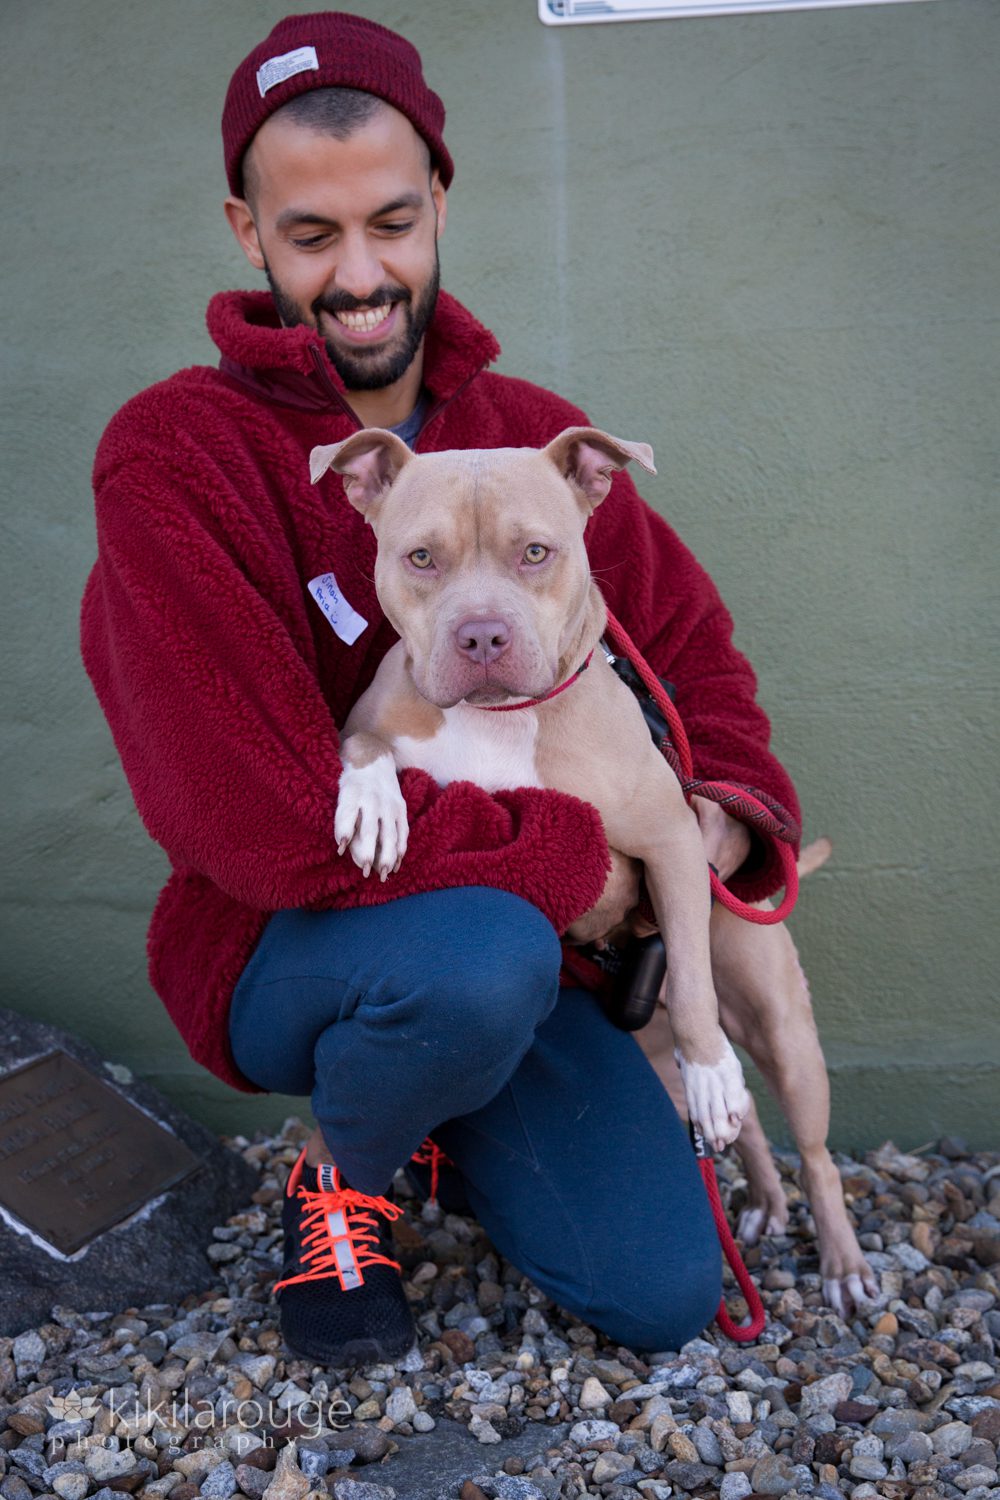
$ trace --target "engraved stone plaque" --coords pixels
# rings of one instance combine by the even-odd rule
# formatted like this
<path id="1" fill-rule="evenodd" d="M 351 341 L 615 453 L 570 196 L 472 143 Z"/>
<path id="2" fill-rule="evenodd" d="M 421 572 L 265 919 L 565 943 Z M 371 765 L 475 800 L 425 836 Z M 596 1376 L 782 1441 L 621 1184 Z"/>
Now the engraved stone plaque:
<path id="1" fill-rule="evenodd" d="M 72 1254 L 201 1166 L 199 1158 L 179 1139 L 65 1051 L 55 1050 L 0 1077 L 0 1203 L 20 1222 L 64 1255 Z"/>

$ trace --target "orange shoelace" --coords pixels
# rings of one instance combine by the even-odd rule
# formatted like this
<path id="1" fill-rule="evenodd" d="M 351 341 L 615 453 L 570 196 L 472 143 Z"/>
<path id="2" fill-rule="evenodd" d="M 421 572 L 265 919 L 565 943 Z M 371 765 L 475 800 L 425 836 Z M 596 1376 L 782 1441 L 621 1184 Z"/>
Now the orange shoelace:
<path id="1" fill-rule="evenodd" d="M 416 1164 L 430 1166 L 430 1192 L 428 1202 L 436 1203 L 440 1168 L 441 1164 L 454 1165 L 451 1159 L 429 1136 L 412 1155 L 411 1160 Z"/>
<path id="2" fill-rule="evenodd" d="M 299 1274 L 275 1283 L 274 1292 L 292 1284 L 335 1277 L 345 1291 L 364 1284 L 364 1269 L 376 1264 L 382 1264 L 401 1270 L 400 1264 L 378 1251 L 379 1232 L 378 1215 L 390 1221 L 400 1218 L 403 1210 L 385 1198 L 363 1194 L 343 1185 L 338 1168 L 323 1164 L 318 1169 L 318 1189 L 314 1192 L 303 1185 L 301 1179 L 305 1153 L 304 1149 L 296 1163 L 288 1184 L 287 1195 L 298 1197 L 302 1202 L 303 1228 L 301 1260 L 305 1269 Z"/>

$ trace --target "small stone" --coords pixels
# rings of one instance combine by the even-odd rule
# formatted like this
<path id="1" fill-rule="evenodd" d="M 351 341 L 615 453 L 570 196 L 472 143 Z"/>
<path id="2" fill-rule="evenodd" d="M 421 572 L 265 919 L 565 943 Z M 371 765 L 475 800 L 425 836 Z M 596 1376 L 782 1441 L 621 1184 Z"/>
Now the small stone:
<path id="1" fill-rule="evenodd" d="M 944 1424 L 931 1433 L 931 1439 L 933 1450 L 952 1458 L 960 1456 L 974 1439 L 971 1427 L 963 1422 L 956 1421 Z"/>
<path id="2" fill-rule="evenodd" d="M 767 1453 L 759 1459 L 752 1472 L 751 1480 L 754 1492 L 760 1495 L 771 1496 L 783 1496 L 795 1487 L 796 1479 L 789 1462 L 782 1455 Z"/>
<path id="3" fill-rule="evenodd" d="M 571 1427 L 569 1434 L 569 1441 L 580 1449 L 603 1439 L 618 1439 L 619 1431 L 617 1425 L 609 1421 L 598 1419 L 590 1419 L 578 1422 Z"/>
<path id="4" fill-rule="evenodd" d="M 205 1253 L 209 1261 L 214 1264 L 221 1264 L 236 1261 L 245 1255 L 246 1251 L 240 1246 L 236 1244 L 215 1243 L 208 1246 Z"/>
<path id="5" fill-rule="evenodd" d="M 530 1479 L 521 1475 L 511 1475 L 504 1473 L 499 1473 L 492 1478 L 491 1485 L 499 1500 L 546 1500 L 546 1491 Z M 558 1494 L 558 1484 L 554 1493 Z"/>
<path id="6" fill-rule="evenodd" d="M 386 1402 L 386 1415 L 396 1424 L 410 1421 L 417 1410 L 412 1391 L 406 1386 L 402 1386 L 389 1393 Z"/>
<path id="7" fill-rule="evenodd" d="M 979 1486 L 996 1486 L 998 1478 L 997 1469 L 984 1465 L 973 1465 L 966 1469 L 951 1481 L 960 1489 L 967 1492 Z"/>
<path id="8" fill-rule="evenodd" d="M 32 1500 L 33 1492 L 28 1484 L 19 1474 L 9 1474 L 0 1481 L 0 1495 L 5 1500 Z"/>
<path id="9" fill-rule="evenodd" d="M 412 1424 L 416 1432 L 425 1433 L 434 1430 L 436 1423 L 434 1419 L 428 1412 L 418 1409 L 411 1419 Z"/>
<path id="10" fill-rule="evenodd" d="M 297 1465 L 297 1443 L 293 1440 L 280 1449 L 275 1470 L 265 1493 L 272 1500 L 303 1500 L 310 1490 L 310 1482 Z"/>
<path id="11" fill-rule="evenodd" d="M 891 1460 L 898 1458 L 906 1465 L 927 1459 L 933 1451 L 930 1435 L 917 1431 L 913 1431 L 887 1439 L 885 1446 L 885 1456 Z"/>
<path id="12" fill-rule="evenodd" d="M 803 1388 L 799 1411 L 800 1418 L 804 1419 L 819 1412 L 833 1412 L 836 1406 L 849 1399 L 852 1385 L 852 1377 L 845 1371 L 841 1371 L 821 1379 Z"/>
<path id="13" fill-rule="evenodd" d="M 88 1450 L 83 1462 L 87 1472 L 98 1484 L 106 1484 L 109 1480 L 130 1474 L 135 1470 L 138 1461 L 134 1451 L 129 1448 L 118 1450 L 101 1447 Z"/>
<path id="14" fill-rule="evenodd" d="M 753 1421 L 753 1410 L 750 1396 L 747 1392 L 740 1390 L 726 1392 L 725 1400 L 731 1423 L 747 1423 Z"/>
<path id="15" fill-rule="evenodd" d="M 24 1379 L 36 1373 L 46 1357 L 46 1346 L 44 1341 L 36 1331 L 32 1330 L 21 1334 L 14 1339 L 11 1352 L 15 1365 L 18 1379 Z"/>
<path id="16" fill-rule="evenodd" d="M 360 1481 L 347 1478 L 334 1480 L 333 1493 L 335 1500 L 395 1500 L 396 1492 L 392 1487 L 380 1485 L 367 1481 Z"/>
<path id="17" fill-rule="evenodd" d="M 719 1500 L 743 1500 L 753 1493 L 753 1486 L 746 1473 L 738 1472 L 725 1473 L 721 1483 L 719 1493 Z"/>
<path id="18" fill-rule="evenodd" d="M 469 1431 L 481 1444 L 493 1444 L 501 1441 L 501 1435 L 495 1428 L 490 1421 L 480 1416 L 473 1415 L 469 1424 Z"/>
<path id="19" fill-rule="evenodd" d="M 873 1327 L 873 1334 L 881 1336 L 896 1337 L 899 1331 L 898 1321 L 894 1313 L 887 1311 L 880 1316 Z"/>
<path id="20" fill-rule="evenodd" d="M 888 1467 L 879 1459 L 861 1454 L 852 1458 L 849 1467 L 849 1471 L 852 1476 L 862 1480 L 873 1481 L 884 1479 L 888 1473 Z"/>
<path id="21" fill-rule="evenodd" d="M 261 1500 L 265 1491 L 270 1483 L 270 1473 L 254 1466 L 245 1463 L 237 1466 L 235 1472 L 240 1490 L 252 1500 Z"/>
<path id="22" fill-rule="evenodd" d="M 5 1425 L 22 1436 L 31 1436 L 45 1432 L 45 1423 L 41 1418 L 28 1411 L 22 1412 L 14 1411 L 7 1416 Z"/>
<path id="23" fill-rule="evenodd" d="M 877 1415 L 878 1407 L 868 1403 L 863 1403 L 851 1400 L 838 1403 L 832 1413 L 839 1424 L 857 1424 L 864 1425 Z"/>
<path id="24" fill-rule="evenodd" d="M 599 1455 L 592 1472 L 592 1483 L 601 1484 L 613 1480 L 633 1466 L 630 1456 L 610 1450 Z"/>
<path id="25" fill-rule="evenodd" d="M 201 1482 L 200 1487 L 201 1495 L 208 1500 L 229 1500 L 239 1486 L 234 1467 L 230 1461 L 225 1460 L 214 1467 Z"/>
<path id="26" fill-rule="evenodd" d="M 697 1463 L 701 1461 L 701 1457 L 694 1443 L 681 1430 L 675 1430 L 668 1435 L 667 1446 L 675 1458 L 688 1463 Z"/>
<path id="27" fill-rule="evenodd" d="M 355 1451 L 357 1462 L 364 1464 L 378 1462 L 390 1451 L 391 1443 L 388 1435 L 374 1427 L 360 1424 L 351 1429 L 345 1436 L 346 1440 Z"/>
<path id="28" fill-rule="evenodd" d="M 676 1460 L 664 1466 L 663 1475 L 674 1487 L 687 1491 L 693 1491 L 716 1482 L 718 1478 L 717 1470 L 700 1463 L 686 1463 Z"/>
<path id="29" fill-rule="evenodd" d="M 263 1390 L 273 1378 L 276 1362 L 274 1355 L 256 1355 L 249 1352 L 236 1354 L 230 1364 L 243 1373 L 258 1389 Z"/>
<path id="30" fill-rule="evenodd" d="M 52 1490 L 63 1500 L 82 1500 L 89 1488 L 90 1482 L 86 1473 L 63 1473 L 50 1481 Z"/>
<path id="31" fill-rule="evenodd" d="M 584 1380 L 578 1404 L 579 1408 L 585 1411 L 603 1409 L 607 1408 L 611 1402 L 611 1395 L 596 1377 L 591 1376 Z"/>
<path id="32" fill-rule="evenodd" d="M 468 1335 L 457 1328 L 448 1328 L 442 1333 L 440 1342 L 444 1344 L 450 1351 L 456 1363 L 465 1364 L 474 1360 L 476 1353 L 474 1341 Z"/>
<path id="33" fill-rule="evenodd" d="M 660 1412 L 653 1419 L 649 1429 L 649 1443 L 655 1453 L 661 1453 L 666 1449 L 669 1439 L 677 1430 L 677 1422 L 669 1412 Z"/>

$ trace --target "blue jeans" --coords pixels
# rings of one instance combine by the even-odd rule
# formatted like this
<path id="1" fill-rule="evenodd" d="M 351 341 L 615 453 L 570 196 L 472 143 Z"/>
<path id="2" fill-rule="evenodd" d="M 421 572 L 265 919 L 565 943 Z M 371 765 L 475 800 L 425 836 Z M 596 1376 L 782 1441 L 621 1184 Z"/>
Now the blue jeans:
<path id="1" fill-rule="evenodd" d="M 675 1350 L 713 1319 L 722 1290 L 720 1248 L 687 1132 L 635 1039 L 613 1027 L 589 992 L 559 988 L 560 945 L 548 921 L 531 904 L 504 892 L 475 887 L 413 895 L 378 907 L 345 911 L 282 911 L 273 916 L 235 991 L 229 1024 L 233 1054 L 244 1075 L 269 1091 L 311 1096 L 313 1112 L 334 1161 L 355 1189 L 378 1195 L 429 1133 L 456 1163 L 475 1214 L 495 1246 L 555 1301 L 628 1347 Z"/>

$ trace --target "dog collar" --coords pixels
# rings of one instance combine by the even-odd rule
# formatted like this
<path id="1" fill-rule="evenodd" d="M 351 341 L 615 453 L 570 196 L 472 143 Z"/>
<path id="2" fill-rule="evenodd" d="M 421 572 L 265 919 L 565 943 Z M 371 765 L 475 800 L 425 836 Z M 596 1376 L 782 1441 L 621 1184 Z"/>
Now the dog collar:
<path id="1" fill-rule="evenodd" d="M 593 655 L 592 650 L 579 669 L 567 679 L 546 694 L 539 697 L 527 699 L 518 703 L 495 705 L 469 705 L 479 708 L 483 711 L 498 712 L 514 711 L 536 706 L 555 697 L 566 690 L 579 678 L 589 665 Z"/>

